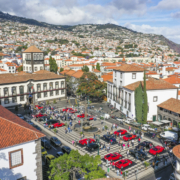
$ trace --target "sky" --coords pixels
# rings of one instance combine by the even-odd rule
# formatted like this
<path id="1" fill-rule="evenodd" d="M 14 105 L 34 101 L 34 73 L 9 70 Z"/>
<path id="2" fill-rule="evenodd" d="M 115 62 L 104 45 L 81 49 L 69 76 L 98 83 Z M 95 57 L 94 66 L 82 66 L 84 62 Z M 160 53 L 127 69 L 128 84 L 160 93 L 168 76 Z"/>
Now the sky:
<path id="1" fill-rule="evenodd" d="M 2 11 L 10 14 L 34 19 L 52 24 L 63 25 L 92 24 L 100 24 L 111 23 L 123 26 L 139 32 L 147 33 L 160 34 L 175 42 L 180 44 L 180 0 L 0 0 L 0 11 Z"/>

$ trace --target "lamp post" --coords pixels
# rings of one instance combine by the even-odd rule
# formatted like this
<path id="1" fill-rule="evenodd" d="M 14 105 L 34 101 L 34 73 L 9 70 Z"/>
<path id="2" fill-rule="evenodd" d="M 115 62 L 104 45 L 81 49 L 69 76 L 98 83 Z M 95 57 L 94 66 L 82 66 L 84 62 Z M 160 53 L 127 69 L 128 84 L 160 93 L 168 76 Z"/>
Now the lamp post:
<path id="1" fill-rule="evenodd" d="M 96 135 L 97 142 L 98 146 L 98 151 L 97 155 L 99 155 L 99 143 L 100 135 Z"/>

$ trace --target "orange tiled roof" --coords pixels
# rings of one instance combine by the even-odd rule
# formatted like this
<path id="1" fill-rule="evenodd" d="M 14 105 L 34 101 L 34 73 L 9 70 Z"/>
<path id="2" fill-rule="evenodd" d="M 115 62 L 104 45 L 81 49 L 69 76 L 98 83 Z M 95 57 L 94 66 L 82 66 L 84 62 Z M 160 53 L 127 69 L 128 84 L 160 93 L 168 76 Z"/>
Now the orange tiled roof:
<path id="1" fill-rule="evenodd" d="M 113 77 L 114 76 L 110 75 L 106 74 L 108 75 L 102 75 L 101 78 L 103 78 L 103 81 L 107 81 L 112 79 Z"/>
<path id="2" fill-rule="evenodd" d="M 96 73 L 101 72 L 99 70 L 95 69 L 94 68 L 93 72 L 98 72 Z"/>
<path id="3" fill-rule="evenodd" d="M 161 79 L 148 78 L 148 80 L 146 82 L 146 89 L 148 90 L 152 90 L 167 89 L 177 89 L 179 88 L 175 86 L 170 83 L 167 82 Z M 124 87 L 124 88 L 129 89 L 133 91 L 138 87 L 141 82 L 142 87 L 144 83 L 142 82 L 144 81 L 137 81 L 137 82 L 130 84 Z"/>
<path id="4" fill-rule="evenodd" d="M 4 63 L 8 65 L 6 66 L 16 66 L 16 64 L 14 63 L 8 62 Z"/>
<path id="5" fill-rule="evenodd" d="M 176 75 L 174 75 L 169 77 L 165 79 L 163 80 L 172 84 L 180 84 L 180 76 Z"/>
<path id="6" fill-rule="evenodd" d="M 71 70 L 67 72 L 66 75 L 72 76 L 70 75 L 72 75 L 77 71 Z"/>
<path id="7" fill-rule="evenodd" d="M 180 100 L 172 98 L 169 99 L 158 105 L 156 106 L 161 107 L 170 111 L 172 111 L 176 113 L 180 114 Z"/>
<path id="8" fill-rule="evenodd" d="M 107 82 L 113 83 L 113 78 L 106 81 L 109 81 Z"/>
<path id="9" fill-rule="evenodd" d="M 32 126 L 30 125 L 25 121 L 21 119 L 17 116 L 2 106 L 0 104 L 0 130 L 1 134 L 0 139 L 0 148 L 4 148 L 20 144 L 28 142 L 39 139 L 40 138 L 45 137 L 45 135 Z"/>
<path id="10" fill-rule="evenodd" d="M 83 71 L 78 71 L 74 73 L 73 72 L 72 77 L 78 78 L 81 78 L 84 73 Z"/>
<path id="11" fill-rule="evenodd" d="M 125 72 L 143 72 L 144 70 L 145 69 L 138 66 L 127 64 L 123 64 L 120 66 L 113 69 L 116 70 L 117 70 Z"/>
<path id="12" fill-rule="evenodd" d="M 155 71 L 150 71 L 145 74 L 147 75 L 153 75 L 154 73 L 154 75 L 158 73 Z"/>
<path id="13" fill-rule="evenodd" d="M 0 68 L 0 71 L 7 71 L 4 69 Z"/>
<path id="14" fill-rule="evenodd" d="M 35 53 L 42 53 L 41 49 L 40 51 L 36 46 L 30 46 L 29 48 L 24 51 L 24 53 L 34 52 Z"/>

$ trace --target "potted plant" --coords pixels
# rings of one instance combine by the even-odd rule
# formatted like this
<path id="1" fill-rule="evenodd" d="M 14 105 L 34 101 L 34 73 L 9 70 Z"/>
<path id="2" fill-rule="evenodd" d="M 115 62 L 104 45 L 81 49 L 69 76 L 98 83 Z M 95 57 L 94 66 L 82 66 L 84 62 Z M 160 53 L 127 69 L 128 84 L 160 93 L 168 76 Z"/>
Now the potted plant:
<path id="1" fill-rule="evenodd" d="M 80 135 L 84 134 L 82 133 L 84 132 L 80 132 Z"/>
<path id="2" fill-rule="evenodd" d="M 46 105 L 49 105 L 49 101 L 46 101 Z"/>
<path id="3" fill-rule="evenodd" d="M 55 134 L 57 133 L 57 129 L 55 127 L 53 130 Z"/>
<path id="4" fill-rule="evenodd" d="M 66 128 L 68 125 L 66 122 L 65 124 Z"/>
<path id="5" fill-rule="evenodd" d="M 150 163 L 146 161 L 144 162 L 145 168 L 146 170 L 147 168 L 150 164 Z"/>
<path id="6" fill-rule="evenodd" d="M 109 129 L 108 128 L 107 125 L 104 126 L 105 130 Z"/>

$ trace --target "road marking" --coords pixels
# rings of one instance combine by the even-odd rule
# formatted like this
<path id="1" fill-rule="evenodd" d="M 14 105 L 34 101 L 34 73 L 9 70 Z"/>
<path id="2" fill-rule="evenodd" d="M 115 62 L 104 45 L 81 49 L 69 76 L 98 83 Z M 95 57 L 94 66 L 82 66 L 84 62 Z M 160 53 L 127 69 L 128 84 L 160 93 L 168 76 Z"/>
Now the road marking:
<path id="1" fill-rule="evenodd" d="M 52 147 L 56 150 L 57 150 L 53 145 Z"/>

